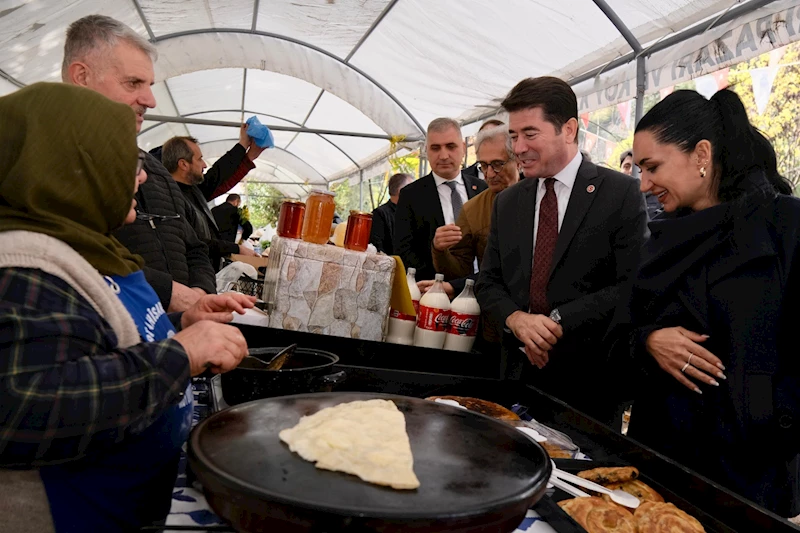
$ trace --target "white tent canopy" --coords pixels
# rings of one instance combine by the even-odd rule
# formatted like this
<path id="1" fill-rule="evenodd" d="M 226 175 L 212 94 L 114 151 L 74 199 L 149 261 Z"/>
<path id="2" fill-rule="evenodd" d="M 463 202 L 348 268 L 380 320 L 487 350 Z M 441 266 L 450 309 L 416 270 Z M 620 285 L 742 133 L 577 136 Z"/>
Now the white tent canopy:
<path id="1" fill-rule="evenodd" d="M 649 91 L 699 76 L 796 40 L 800 35 L 800 0 L 177 0 L 0 0 L 0 95 L 32 82 L 59 81 L 65 30 L 69 23 L 91 13 L 105 14 L 126 23 L 158 46 L 155 93 L 158 104 L 150 115 L 232 122 L 255 115 L 264 123 L 290 131 L 274 131 L 277 149 L 264 151 L 249 179 L 274 182 L 285 195 L 302 196 L 309 188 L 345 178 L 368 178 L 385 169 L 391 136 L 408 140 L 399 146 L 415 147 L 429 121 L 438 116 L 452 116 L 468 124 L 496 114 L 498 102 L 517 81 L 528 76 L 555 75 L 574 83 L 583 112 L 637 96 L 637 57 L 641 57 L 639 85 Z M 150 149 L 174 135 L 191 135 L 199 138 L 207 158 L 215 159 L 236 142 L 237 131 L 228 126 L 146 121 L 140 136 L 140 146 Z M 353 135 L 330 134 L 331 129 Z"/>

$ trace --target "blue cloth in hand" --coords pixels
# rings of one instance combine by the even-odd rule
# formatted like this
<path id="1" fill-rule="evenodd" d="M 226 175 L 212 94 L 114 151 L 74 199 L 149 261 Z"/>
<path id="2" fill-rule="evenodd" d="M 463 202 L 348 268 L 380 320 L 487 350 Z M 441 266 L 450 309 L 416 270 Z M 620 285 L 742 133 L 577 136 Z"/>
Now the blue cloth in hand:
<path id="1" fill-rule="evenodd" d="M 254 116 L 249 118 L 246 122 L 248 126 L 247 131 L 248 136 L 252 137 L 256 143 L 261 148 L 274 148 L 274 138 L 270 129 L 266 126 L 260 123 L 257 117 Z"/>

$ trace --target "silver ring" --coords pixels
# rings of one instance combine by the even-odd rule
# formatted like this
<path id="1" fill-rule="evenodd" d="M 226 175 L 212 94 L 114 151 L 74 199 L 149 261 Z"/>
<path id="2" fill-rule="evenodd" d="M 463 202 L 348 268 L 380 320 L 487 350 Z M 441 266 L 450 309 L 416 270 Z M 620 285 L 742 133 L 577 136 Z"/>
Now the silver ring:
<path id="1" fill-rule="evenodd" d="M 690 352 L 690 355 L 687 361 L 687 364 L 690 364 L 691 362 L 692 357 L 694 357 L 694 354 Z"/>
<path id="2" fill-rule="evenodd" d="M 685 373 L 685 370 L 690 366 L 688 362 L 681 368 L 681 372 L 684 373 Z"/>

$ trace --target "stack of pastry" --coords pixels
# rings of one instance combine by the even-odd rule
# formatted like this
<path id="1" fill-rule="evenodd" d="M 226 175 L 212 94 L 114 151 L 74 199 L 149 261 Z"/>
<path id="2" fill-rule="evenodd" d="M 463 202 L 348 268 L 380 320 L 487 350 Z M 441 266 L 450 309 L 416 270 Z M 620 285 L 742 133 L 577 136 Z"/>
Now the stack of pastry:
<path id="1" fill-rule="evenodd" d="M 696 519 L 670 503 L 665 503 L 663 497 L 650 486 L 638 479 L 639 471 L 634 467 L 615 467 L 613 468 L 597 468 L 578 473 L 578 476 L 604 486 L 612 490 L 622 490 L 637 497 L 641 503 L 634 513 L 612 502 L 609 496 L 581 498 L 562 501 L 558 504 L 589 533 L 622 533 L 630 531 L 636 533 L 704 533 L 704 528 Z"/>

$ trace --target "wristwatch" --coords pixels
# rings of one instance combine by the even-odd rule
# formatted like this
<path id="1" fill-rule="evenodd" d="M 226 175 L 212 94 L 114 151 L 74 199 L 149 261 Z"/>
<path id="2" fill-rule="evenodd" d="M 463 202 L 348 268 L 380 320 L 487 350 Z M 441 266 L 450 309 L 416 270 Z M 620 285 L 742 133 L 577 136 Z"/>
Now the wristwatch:
<path id="1" fill-rule="evenodd" d="M 560 323 L 562 319 L 558 309 L 555 309 L 550 313 L 549 318 L 555 322 L 555 323 L 560 324 Z"/>

